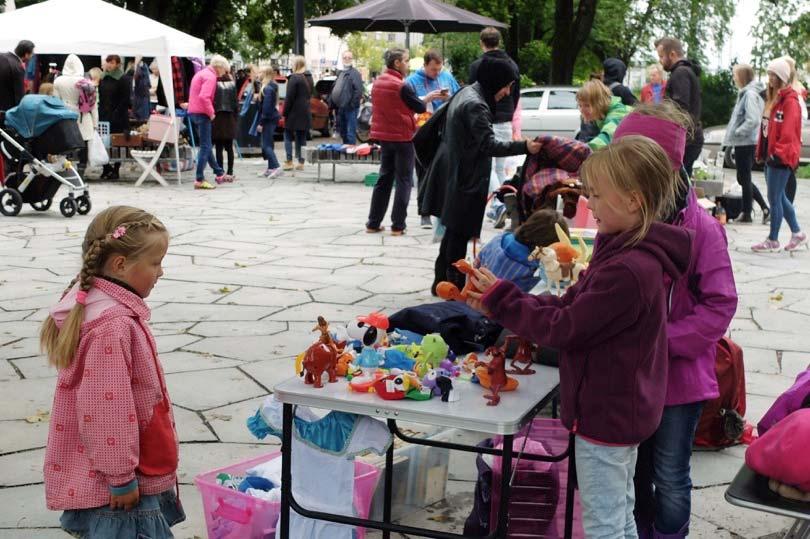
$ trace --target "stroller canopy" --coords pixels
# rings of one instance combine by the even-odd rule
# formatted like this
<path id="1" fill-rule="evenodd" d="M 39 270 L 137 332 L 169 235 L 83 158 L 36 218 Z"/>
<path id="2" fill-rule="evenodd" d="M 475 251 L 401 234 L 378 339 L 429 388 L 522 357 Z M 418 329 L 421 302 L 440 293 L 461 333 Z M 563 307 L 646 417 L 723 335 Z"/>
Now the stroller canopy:
<path id="1" fill-rule="evenodd" d="M 78 113 L 67 108 L 59 98 L 53 96 L 37 95 L 25 95 L 19 105 L 7 111 L 5 117 L 6 125 L 16 130 L 22 138 L 29 139 L 37 137 L 54 124 L 64 120 L 70 120 L 77 121 Z"/>

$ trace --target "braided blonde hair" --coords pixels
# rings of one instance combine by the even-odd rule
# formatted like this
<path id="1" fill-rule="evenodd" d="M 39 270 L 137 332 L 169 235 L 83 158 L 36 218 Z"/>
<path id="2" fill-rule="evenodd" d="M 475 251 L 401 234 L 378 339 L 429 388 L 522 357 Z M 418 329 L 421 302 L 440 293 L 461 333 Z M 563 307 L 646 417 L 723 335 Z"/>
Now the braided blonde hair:
<path id="1" fill-rule="evenodd" d="M 99 213 L 93 220 L 87 229 L 82 246 L 82 267 L 77 277 L 72 280 L 63 294 L 63 298 L 78 282 L 80 291 L 89 292 L 95 277 L 103 275 L 103 268 L 111 255 L 116 254 L 135 260 L 155 245 L 156 241 L 167 238 L 168 231 L 162 222 L 153 215 L 143 210 L 128 206 L 112 206 Z M 40 331 L 40 345 L 47 354 L 50 363 L 60 369 L 68 367 L 72 361 L 79 343 L 82 323 L 84 319 L 84 305 L 76 302 L 60 329 L 51 316 L 46 319 Z M 116 230 L 124 230 L 125 234 L 116 234 Z"/>

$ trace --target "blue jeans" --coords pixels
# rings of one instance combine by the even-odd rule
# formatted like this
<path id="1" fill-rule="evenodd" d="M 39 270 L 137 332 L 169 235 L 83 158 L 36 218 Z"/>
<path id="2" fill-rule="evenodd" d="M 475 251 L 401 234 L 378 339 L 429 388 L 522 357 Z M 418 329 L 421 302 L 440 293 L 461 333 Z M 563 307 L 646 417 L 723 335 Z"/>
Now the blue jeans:
<path id="1" fill-rule="evenodd" d="M 664 534 L 687 534 L 691 510 L 691 494 L 690 461 L 696 428 L 703 408 L 703 402 L 685 404 L 665 407 L 659 427 L 653 436 L 640 445 L 635 481 L 636 493 L 636 517 L 639 523 L 639 529 L 650 529 L 653 523 L 658 532 Z"/>
<path id="2" fill-rule="evenodd" d="M 792 171 L 788 168 L 775 167 L 765 166 L 765 174 L 767 189 L 768 201 L 771 208 L 771 213 L 770 232 L 769 239 L 778 241 L 779 233 L 783 218 L 786 220 L 790 228 L 791 232 L 795 234 L 801 231 L 793 206 L 787 197 L 785 190 Z"/>
<path id="3" fill-rule="evenodd" d="M 636 525 L 633 516 L 634 500 L 633 478 L 638 450 L 638 446 L 610 446 L 595 444 L 577 436 L 575 440 L 575 454 L 576 470 L 582 508 L 583 528 L 587 539 L 637 539 Z"/>
<path id="4" fill-rule="evenodd" d="M 293 146 L 292 148 L 293 137 L 295 140 L 295 153 L 299 163 L 304 163 L 304 159 L 301 152 L 301 148 L 306 145 L 306 130 L 299 130 L 293 131 L 285 128 L 284 133 L 284 143 L 287 161 L 292 161 L 293 157 Z"/>
<path id="5" fill-rule="evenodd" d="M 274 137 L 278 120 L 274 121 L 263 121 L 262 123 L 261 144 L 263 153 L 268 162 L 268 169 L 275 169 L 280 167 L 274 149 Z"/>
<path id="6" fill-rule="evenodd" d="M 214 171 L 216 176 L 221 176 L 225 172 L 217 162 L 214 155 L 212 147 L 212 121 L 207 115 L 193 113 L 188 115 L 198 132 L 199 151 L 197 156 L 196 181 L 203 181 L 205 178 L 205 166 L 209 164 Z"/>
<path id="7" fill-rule="evenodd" d="M 356 145 L 357 118 L 359 110 L 359 106 L 357 107 L 345 107 L 338 109 L 338 122 L 340 135 L 344 144 Z"/>

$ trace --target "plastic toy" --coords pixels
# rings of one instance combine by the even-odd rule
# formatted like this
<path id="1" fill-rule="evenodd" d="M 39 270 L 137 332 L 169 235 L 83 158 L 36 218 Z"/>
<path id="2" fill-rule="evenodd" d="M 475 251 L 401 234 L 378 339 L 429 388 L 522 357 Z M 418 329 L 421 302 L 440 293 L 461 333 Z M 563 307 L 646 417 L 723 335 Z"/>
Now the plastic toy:
<path id="1" fill-rule="evenodd" d="M 504 348 L 508 350 L 510 343 L 517 341 L 518 344 L 517 349 L 510 364 L 512 368 L 506 372 L 509 374 L 530 375 L 535 373 L 536 371 L 530 368 L 533 360 L 533 354 L 535 347 L 533 343 L 527 340 L 521 338 L 515 335 L 505 337 Z M 526 364 L 522 368 L 516 364 Z"/>
<path id="2" fill-rule="evenodd" d="M 380 367 L 384 365 L 384 355 L 372 347 L 368 346 L 363 348 L 362 352 L 360 354 L 354 361 L 354 365 L 362 370 L 365 375 Z"/>
<path id="3" fill-rule="evenodd" d="M 374 391 L 373 385 L 386 375 L 381 371 L 375 371 L 367 375 L 360 372 L 352 378 L 349 382 L 349 388 L 353 391 L 361 393 L 365 393 Z"/>
<path id="4" fill-rule="evenodd" d="M 439 367 L 440 369 L 445 371 L 449 377 L 453 378 L 459 376 L 461 372 L 461 368 L 455 364 L 453 360 L 448 357 L 440 362 Z"/>
<path id="5" fill-rule="evenodd" d="M 351 370 L 351 365 L 355 358 L 355 353 L 352 351 L 345 351 L 338 357 L 336 367 L 336 372 L 338 376 L 344 376 L 348 375 Z"/>
<path id="6" fill-rule="evenodd" d="M 449 398 L 453 389 L 450 373 L 441 368 L 439 369 L 430 369 L 425 375 L 422 381 L 423 386 L 432 390 L 433 394 L 441 397 L 442 402 L 449 402 Z"/>
<path id="7" fill-rule="evenodd" d="M 556 252 L 558 261 L 562 269 L 562 275 L 563 279 L 570 280 L 573 285 L 578 279 L 580 274 L 587 266 L 588 252 L 583 239 L 578 236 L 579 250 L 575 249 L 570 239 L 559 225 L 555 222 L 555 230 L 560 241 L 549 245 Z"/>
<path id="8" fill-rule="evenodd" d="M 406 373 L 402 373 L 387 376 L 378 380 L 373 384 L 374 390 L 380 397 L 386 400 L 400 400 L 406 398 L 417 400 L 428 400 L 431 396 L 431 391 L 423 391 L 418 379 Z"/>
<path id="9" fill-rule="evenodd" d="M 405 371 L 410 371 L 414 370 L 415 360 L 408 358 L 404 352 L 393 348 L 389 348 L 384 351 L 384 361 L 383 368 L 388 369 L 401 369 Z"/>
<path id="10" fill-rule="evenodd" d="M 336 370 L 337 358 L 342 349 L 339 350 L 328 331 L 328 324 L 324 318 L 320 316 L 318 318 L 318 324 L 312 331 L 321 331 L 321 337 L 306 350 L 303 357 L 301 375 L 303 375 L 305 384 L 312 384 L 314 388 L 319 388 L 323 387 L 321 378 L 324 372 L 328 373 L 328 381 L 331 383 L 337 382 L 337 375 Z"/>
<path id="11" fill-rule="evenodd" d="M 447 356 L 449 351 L 449 347 L 439 333 L 433 333 L 425 336 L 422 341 L 421 346 L 421 353 L 416 359 L 415 371 L 420 376 L 424 376 L 429 369 L 440 364 Z"/>
<path id="12" fill-rule="evenodd" d="M 410 359 L 415 360 L 422 354 L 422 350 L 420 344 L 402 344 L 391 347 L 403 353 Z"/>
<path id="13" fill-rule="evenodd" d="M 379 312 L 374 312 L 366 316 L 357 316 L 357 322 L 348 324 L 345 329 L 347 335 L 350 340 L 359 342 L 359 347 L 355 344 L 355 348 L 369 346 L 382 346 L 385 342 L 387 336 L 386 332 L 389 327 L 389 322 L 387 317 L 383 314 Z"/>
<path id="14" fill-rule="evenodd" d="M 476 363 L 476 375 L 478 376 L 480 385 L 490 391 L 490 395 L 484 395 L 484 398 L 488 400 L 487 406 L 493 406 L 500 403 L 500 391 L 511 391 L 517 389 L 519 384 L 517 380 L 506 375 L 505 368 L 505 361 L 506 355 L 503 349 L 495 347 L 491 347 L 486 350 L 486 354 L 492 358 L 488 363 L 480 362 Z"/>
<path id="15" fill-rule="evenodd" d="M 436 292 L 439 297 L 445 300 L 451 300 L 466 301 L 468 296 L 469 291 L 481 292 L 474 287 L 470 278 L 474 273 L 474 269 L 465 259 L 461 259 L 452 264 L 453 266 L 468 277 L 465 285 L 460 292 L 456 284 L 447 281 L 443 281 L 437 284 L 436 288 Z"/>
<path id="16" fill-rule="evenodd" d="M 529 256 L 529 260 L 537 260 L 543 265 L 546 276 L 546 289 L 550 294 L 554 283 L 556 290 L 556 294 L 559 296 L 562 289 L 561 282 L 563 278 L 562 268 L 557 258 L 556 252 L 551 247 L 542 247 L 538 246 Z"/>

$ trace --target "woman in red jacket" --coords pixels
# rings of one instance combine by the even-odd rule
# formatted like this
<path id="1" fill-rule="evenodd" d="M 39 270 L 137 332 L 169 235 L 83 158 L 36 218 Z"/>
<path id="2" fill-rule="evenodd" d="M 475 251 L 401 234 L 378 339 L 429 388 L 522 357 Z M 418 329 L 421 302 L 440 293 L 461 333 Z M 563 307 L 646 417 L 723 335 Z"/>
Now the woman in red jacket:
<path id="1" fill-rule="evenodd" d="M 791 239 L 785 246 L 785 251 L 793 251 L 803 246 L 807 247 L 807 235 L 801 231 L 793 206 L 786 196 L 785 189 L 791 172 L 797 168 L 801 146 L 801 112 L 796 92 L 789 84 L 791 72 L 789 64 L 782 58 L 771 61 L 767 69 L 769 78 L 768 97 L 757 149 L 757 159 L 766 163 L 765 171 L 769 202 L 771 206 L 770 236 L 764 241 L 752 246 L 754 252 L 777 252 L 780 248 L 778 237 L 783 217 L 787 221 L 792 233 Z"/>

